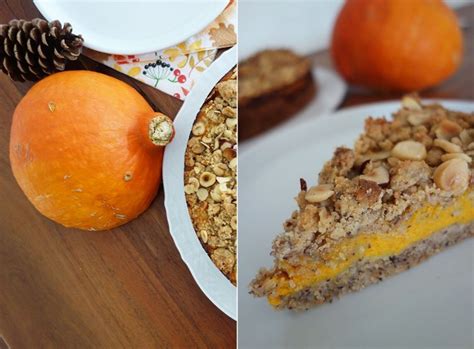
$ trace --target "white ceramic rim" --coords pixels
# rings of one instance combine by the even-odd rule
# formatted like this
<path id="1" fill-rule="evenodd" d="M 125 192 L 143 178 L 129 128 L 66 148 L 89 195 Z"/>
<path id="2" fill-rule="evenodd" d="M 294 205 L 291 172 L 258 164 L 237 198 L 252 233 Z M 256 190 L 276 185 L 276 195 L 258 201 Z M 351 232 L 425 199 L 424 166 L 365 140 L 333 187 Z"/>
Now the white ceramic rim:
<path id="1" fill-rule="evenodd" d="M 353 115 L 360 116 L 364 114 L 364 120 L 375 111 L 374 117 L 382 117 L 380 116 L 390 117 L 390 115 L 379 115 L 378 112 L 382 109 L 396 111 L 400 108 L 401 103 L 400 99 L 390 100 L 390 101 L 371 103 L 340 109 L 317 117 L 312 120 L 306 120 L 290 127 L 285 130 L 285 138 L 296 139 L 309 134 L 319 125 L 328 123 L 340 127 L 347 125 L 347 118 L 351 119 Z M 276 132 L 269 137 L 265 137 L 256 141 L 249 150 L 243 153 L 239 153 L 239 161 L 244 162 L 249 161 L 261 163 L 278 155 L 289 150 L 287 144 L 283 142 L 276 142 L 275 138 L 281 137 L 280 132 Z M 421 102 L 426 104 L 433 103 L 438 103 L 449 109 L 456 109 L 461 104 L 474 108 L 474 101 L 467 100 L 451 99 L 422 98 Z M 259 152 L 251 151 L 258 148 Z"/>
<path id="2" fill-rule="evenodd" d="M 222 0 L 214 0 L 216 4 L 215 10 L 199 14 L 203 18 L 200 26 L 189 30 L 184 31 L 179 35 L 175 35 L 168 39 L 166 37 L 160 38 L 161 43 L 157 45 L 155 42 L 141 42 L 125 43 L 119 46 L 111 45 L 107 42 L 101 42 L 93 38 L 84 37 L 84 46 L 97 51 L 112 54 L 127 54 L 131 55 L 148 53 L 164 49 L 173 46 L 182 42 L 194 35 L 198 33 L 209 25 L 214 20 L 219 16 L 228 4 L 228 1 Z M 33 0 L 34 4 L 43 16 L 49 21 L 57 19 L 64 23 L 64 20 L 60 18 L 53 18 L 50 5 L 56 3 L 59 1 L 49 0 Z M 91 2 L 91 0 L 69 0 L 65 1 L 83 2 Z M 153 2 L 163 2 L 166 0 L 146 0 Z M 74 23 L 71 23 L 74 29 Z M 121 2 L 127 2 L 122 0 L 123 1 L 117 0 Z M 134 2 L 130 0 L 130 4 Z"/>
<path id="3" fill-rule="evenodd" d="M 188 267 L 196 282 L 204 293 L 217 307 L 234 320 L 237 318 L 237 296 L 236 288 L 214 264 L 202 246 L 193 227 L 188 211 L 184 190 L 184 157 L 188 139 L 195 119 L 210 92 L 224 75 L 228 73 L 237 63 L 237 48 L 235 46 L 222 54 L 202 75 L 187 97 L 174 121 L 176 135 L 172 142 L 166 147 L 163 166 L 163 179 L 165 195 L 165 206 L 171 235 L 183 260 Z"/>

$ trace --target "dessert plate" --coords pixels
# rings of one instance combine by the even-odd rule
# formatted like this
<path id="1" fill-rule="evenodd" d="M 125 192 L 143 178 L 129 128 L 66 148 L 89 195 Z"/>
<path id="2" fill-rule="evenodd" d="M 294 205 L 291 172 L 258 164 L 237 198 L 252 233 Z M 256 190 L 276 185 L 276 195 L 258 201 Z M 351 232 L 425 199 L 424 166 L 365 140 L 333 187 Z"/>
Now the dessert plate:
<path id="1" fill-rule="evenodd" d="M 296 1 L 285 1 L 262 0 L 258 1 L 239 1 L 239 59 L 244 59 L 257 52 L 264 49 L 285 47 L 304 55 L 310 54 L 316 51 L 327 49 L 329 46 L 332 29 L 338 13 L 344 2 L 343 0 L 320 1 Z"/>
<path id="2" fill-rule="evenodd" d="M 176 134 L 172 142 L 166 147 L 163 166 L 163 181 L 165 193 L 165 205 L 170 232 L 183 260 L 186 264 L 198 285 L 207 297 L 220 309 L 232 319 L 236 320 L 237 308 L 236 310 L 237 296 L 236 287 L 228 280 L 214 264 L 202 246 L 195 232 L 189 215 L 184 192 L 184 157 L 189 136 L 195 119 L 210 92 L 223 76 L 231 70 L 237 63 L 237 48 L 233 47 L 221 55 L 201 77 L 187 97 L 174 121 Z"/>
<path id="3" fill-rule="evenodd" d="M 183 41 L 203 29 L 220 14 L 228 3 L 228 0 L 192 0 L 182 1 L 160 0 L 155 1 L 149 0 L 130 1 L 114 0 L 34 0 L 35 5 L 47 20 L 58 20 L 71 23 L 75 33 L 81 34 L 84 38 L 86 47 L 102 52 L 114 54 L 137 54 L 151 52 L 168 47 Z"/>
<path id="4" fill-rule="evenodd" d="M 316 184 L 318 174 L 325 161 L 330 159 L 335 148 L 342 145 L 352 146 L 363 128 L 366 116 L 389 116 L 401 106 L 399 101 L 360 106 L 343 110 L 283 129 L 257 141 L 243 153 L 239 153 L 239 318 L 247 320 L 239 322 L 239 348 L 257 348 L 262 347 L 281 348 L 340 348 L 355 347 L 374 348 L 473 347 L 474 242 L 473 238 L 450 248 L 412 269 L 356 293 L 347 295 L 338 300 L 301 313 L 273 310 L 264 298 L 257 299 L 248 294 L 248 285 L 261 266 L 272 267 L 271 244 L 276 234 L 283 230 L 282 224 L 297 207 L 295 201 L 288 200 L 299 192 L 299 178 L 305 178 L 309 186 Z M 474 112 L 474 102 L 441 100 L 442 104 L 449 109 L 470 112 Z"/>

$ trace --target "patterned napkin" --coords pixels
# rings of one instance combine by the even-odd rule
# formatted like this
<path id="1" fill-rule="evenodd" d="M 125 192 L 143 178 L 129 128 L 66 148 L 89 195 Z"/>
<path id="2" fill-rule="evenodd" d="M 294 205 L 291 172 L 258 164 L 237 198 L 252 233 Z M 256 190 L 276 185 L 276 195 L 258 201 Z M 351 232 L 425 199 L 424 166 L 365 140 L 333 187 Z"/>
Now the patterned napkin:
<path id="1" fill-rule="evenodd" d="M 89 49 L 84 50 L 85 55 L 114 69 L 128 75 L 179 99 L 184 100 L 187 95 L 201 75 L 214 61 L 218 49 L 230 47 L 236 44 L 237 40 L 236 34 L 237 30 L 237 13 L 235 0 L 231 0 L 223 12 L 209 25 L 205 29 L 178 45 L 154 52 L 138 55 L 109 55 Z"/>

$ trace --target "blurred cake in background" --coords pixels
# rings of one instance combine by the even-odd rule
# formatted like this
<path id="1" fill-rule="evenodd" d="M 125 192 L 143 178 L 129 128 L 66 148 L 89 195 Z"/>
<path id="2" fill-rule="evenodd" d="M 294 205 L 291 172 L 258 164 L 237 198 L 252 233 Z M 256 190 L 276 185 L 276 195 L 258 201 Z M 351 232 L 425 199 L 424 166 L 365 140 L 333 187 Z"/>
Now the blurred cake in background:
<path id="1" fill-rule="evenodd" d="M 238 96 L 239 106 L 239 139 L 244 140 L 261 133 L 290 118 L 307 105 L 314 97 L 316 93 L 316 85 L 312 75 L 310 62 L 307 58 L 300 56 L 289 50 L 282 49 L 265 50 L 258 53 L 239 64 Z"/>

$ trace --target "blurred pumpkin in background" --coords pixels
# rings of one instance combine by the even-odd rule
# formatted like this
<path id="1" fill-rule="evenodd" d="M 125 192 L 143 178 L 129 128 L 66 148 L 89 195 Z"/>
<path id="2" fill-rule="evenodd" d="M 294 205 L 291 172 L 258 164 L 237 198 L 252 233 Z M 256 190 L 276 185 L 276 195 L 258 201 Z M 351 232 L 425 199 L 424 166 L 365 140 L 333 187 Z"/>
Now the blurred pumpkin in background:
<path id="1" fill-rule="evenodd" d="M 455 72 L 460 64 L 463 50 L 462 35 L 455 14 L 441 0 L 347 0 L 339 14 L 333 30 L 331 49 L 332 58 L 339 73 L 350 83 L 380 90 L 411 91 L 418 90 L 437 85 Z"/>
<path id="2" fill-rule="evenodd" d="M 106 75 L 88 71 L 68 71 L 54 74 L 42 80 L 32 87 L 19 103 L 13 115 L 10 144 L 10 159 L 13 173 L 19 185 L 30 201 L 42 214 L 64 226 L 90 230 L 105 230 L 121 225 L 138 216 L 151 204 L 160 184 L 164 145 L 171 140 L 174 132 L 171 120 L 163 114 L 156 113 L 139 93 L 124 82 Z"/>

